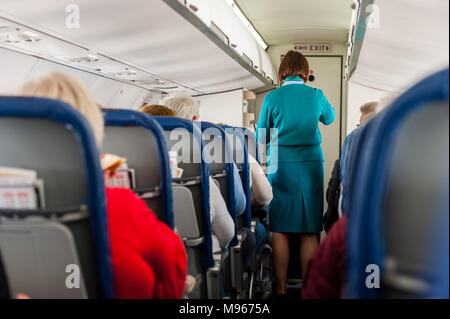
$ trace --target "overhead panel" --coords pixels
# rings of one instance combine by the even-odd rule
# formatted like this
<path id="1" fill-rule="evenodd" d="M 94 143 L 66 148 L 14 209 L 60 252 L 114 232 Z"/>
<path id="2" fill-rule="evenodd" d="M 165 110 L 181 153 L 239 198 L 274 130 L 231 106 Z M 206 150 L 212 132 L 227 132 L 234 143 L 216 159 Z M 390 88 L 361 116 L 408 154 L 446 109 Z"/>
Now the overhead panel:
<path id="1" fill-rule="evenodd" d="M 410 1 L 406 0 L 386 1 L 375 0 L 371 9 L 372 16 L 363 21 L 366 25 L 364 38 L 356 67 L 350 80 L 355 83 L 380 90 L 389 91 L 400 91 L 404 89 L 433 72 L 448 65 L 449 49 L 449 31 L 448 27 L 449 15 L 449 0 L 436 0 L 431 2 L 426 0 Z"/>
<path id="2" fill-rule="evenodd" d="M 100 57 L 107 64 L 102 64 L 103 68 L 121 63 L 135 68 L 136 74 L 129 74 L 124 70 L 111 70 L 112 76 L 120 75 L 126 81 L 143 81 L 135 85 L 161 90 L 165 92 L 186 90 L 198 93 L 210 93 L 244 87 L 252 89 L 268 85 L 270 82 L 258 73 L 246 66 L 244 62 L 212 40 L 206 33 L 208 17 L 207 9 L 203 12 L 198 1 L 186 2 L 154 0 L 98 0 L 94 1 L 80 0 L 73 4 L 58 0 L 29 1 L 25 0 L 2 0 L 0 16 L 32 29 L 45 32 L 51 38 L 60 39 L 44 47 L 44 41 L 40 45 L 48 54 L 57 57 L 78 57 L 82 52 L 85 56 L 88 51 Z M 178 5 L 189 10 L 191 16 L 183 15 L 181 11 L 173 9 Z M 161 79 L 167 83 L 144 83 L 150 79 L 143 75 L 151 75 L 155 81 Z M 73 15 L 79 11 L 79 26 L 75 22 Z M 193 15 L 200 21 L 201 25 L 194 22 Z M 34 47 L 31 42 L 28 47 Z M 143 76 L 139 77 L 140 70 Z"/>

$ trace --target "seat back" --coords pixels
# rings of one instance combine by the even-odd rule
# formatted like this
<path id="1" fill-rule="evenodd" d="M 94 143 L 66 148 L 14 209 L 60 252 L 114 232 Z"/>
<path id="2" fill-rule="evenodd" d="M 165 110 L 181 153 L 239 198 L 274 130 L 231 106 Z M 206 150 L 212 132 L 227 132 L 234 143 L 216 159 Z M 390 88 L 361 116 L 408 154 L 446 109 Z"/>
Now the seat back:
<path id="1" fill-rule="evenodd" d="M 224 198 L 230 213 L 234 210 L 234 202 L 232 199 L 233 191 L 228 184 L 231 182 L 230 173 L 232 169 L 231 164 L 232 160 L 231 155 L 231 150 L 225 142 L 224 143 L 223 131 L 219 126 L 206 122 L 202 122 L 201 125 L 202 134 L 205 141 L 205 149 L 208 156 L 211 176 L 219 183 L 222 195 Z"/>
<path id="2" fill-rule="evenodd" d="M 214 260 L 212 256 L 211 223 L 210 217 L 209 192 L 209 177 L 210 173 L 209 166 L 203 159 L 201 155 L 205 148 L 205 141 L 203 140 L 200 128 L 191 121 L 178 118 L 168 117 L 153 117 L 160 124 L 164 131 L 168 150 L 177 152 L 178 156 L 178 167 L 184 170 L 181 178 L 173 179 L 174 195 L 175 208 L 174 213 L 175 224 L 181 236 L 188 240 L 195 240 L 190 236 L 195 236 L 198 232 L 203 241 L 198 246 L 201 250 L 201 264 L 203 269 L 208 269 L 214 265 Z M 193 205 L 178 206 L 179 204 L 191 200 Z M 186 187 L 190 192 L 190 196 L 185 189 L 179 187 Z M 193 213 L 192 206 L 196 209 Z"/>
<path id="3" fill-rule="evenodd" d="M 219 183 L 221 191 L 227 205 L 228 210 L 234 222 L 236 229 L 238 228 L 236 204 L 235 183 L 241 181 L 235 181 L 234 170 L 233 152 L 232 147 L 232 141 L 226 134 L 223 128 L 212 123 L 202 121 L 201 126 L 203 137 L 206 142 L 206 147 L 208 158 L 211 158 L 210 162 L 211 174 Z M 237 233 L 235 229 L 235 236 L 229 245 L 233 246 L 237 244 Z M 218 171 L 225 171 L 225 174 L 213 174 Z M 214 154 L 214 152 L 218 152 L 221 154 Z"/>
<path id="4" fill-rule="evenodd" d="M 134 170 L 135 176 L 135 187 L 134 191 L 139 195 L 143 197 L 149 207 L 154 211 L 158 218 L 166 223 L 169 227 L 173 228 L 172 188 L 171 185 L 172 181 L 167 148 L 164 133 L 159 124 L 146 114 L 128 110 L 109 110 L 104 112 L 105 128 L 105 134 L 101 149 L 103 153 L 112 153 L 127 158 L 127 163 L 129 168 Z"/>
<path id="5" fill-rule="evenodd" d="M 198 123 L 174 117 L 153 117 L 164 129 L 168 150 L 177 152 L 178 167 L 183 169 L 182 177 L 173 179 L 174 217 L 176 227 L 185 244 L 188 257 L 188 273 L 195 276 L 197 280 L 197 288 L 190 294 L 190 298 L 207 298 L 211 291 L 208 286 L 210 269 L 215 266 L 212 249 L 212 234 L 210 214 L 209 191 L 209 179 L 210 173 L 209 166 L 203 159 L 202 152 L 206 154 L 205 143 Z"/>
<path id="6" fill-rule="evenodd" d="M 100 167 L 99 156 L 91 128 L 86 119 L 78 112 L 68 105 L 56 100 L 40 98 L 0 97 L 0 165 L 34 170 L 44 183 L 45 208 L 30 210 L 0 209 L 0 249 L 11 296 L 22 292 L 33 298 L 70 298 L 101 297 L 112 298 L 114 295 L 108 231 L 106 218 L 105 197 L 102 172 Z M 70 288 L 70 280 L 78 281 L 79 276 L 80 287 Z"/>
<path id="7" fill-rule="evenodd" d="M 348 248 L 347 287 L 346 296 L 352 298 L 419 298 L 423 297 L 448 298 L 448 213 L 448 188 L 449 173 L 448 160 L 449 104 L 448 95 L 449 75 L 448 69 L 437 73 L 418 83 L 402 95 L 387 108 L 363 126 L 356 141 L 355 152 L 349 183 L 348 229 L 347 244 Z"/>
<path id="8" fill-rule="evenodd" d="M 237 127 L 223 126 L 228 140 L 228 144 L 231 145 L 233 156 L 233 162 L 237 165 L 241 179 L 246 198 L 246 208 L 243 214 L 237 218 L 238 227 L 245 227 L 250 228 L 251 224 L 251 201 L 250 178 L 250 168 L 248 146 L 245 140 L 249 138 L 245 134 L 246 130 L 254 136 L 250 130 Z M 258 144 L 254 143 L 255 147 Z"/>
<path id="9" fill-rule="evenodd" d="M 261 160 L 259 148 L 257 141 L 256 136 L 250 129 L 246 128 L 241 128 L 244 136 L 246 147 L 247 145 L 248 154 L 250 155 L 257 160 L 258 163 L 261 163 Z"/>

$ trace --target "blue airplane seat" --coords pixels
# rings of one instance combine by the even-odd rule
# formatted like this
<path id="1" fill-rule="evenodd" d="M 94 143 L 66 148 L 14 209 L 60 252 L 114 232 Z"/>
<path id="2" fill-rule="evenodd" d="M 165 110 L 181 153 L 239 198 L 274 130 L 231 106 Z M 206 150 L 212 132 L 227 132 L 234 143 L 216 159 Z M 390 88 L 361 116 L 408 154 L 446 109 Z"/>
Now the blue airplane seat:
<path id="1" fill-rule="evenodd" d="M 449 179 L 448 170 L 449 151 L 448 147 L 449 113 L 449 71 L 446 69 L 430 76 L 410 88 L 385 109 L 360 128 L 353 150 L 352 168 L 348 183 L 348 215 L 346 287 L 345 298 L 448 298 L 448 183 Z"/>
<path id="2" fill-rule="evenodd" d="M 103 112 L 105 123 L 105 135 L 102 147 L 102 151 L 106 153 L 113 153 L 127 158 L 128 167 L 134 170 L 136 183 L 134 191 L 143 196 L 146 201 L 148 206 L 154 211 L 157 216 L 173 229 L 174 225 L 172 198 L 172 180 L 167 147 L 163 130 L 159 124 L 146 114 L 129 110 L 108 110 Z"/>
<path id="3" fill-rule="evenodd" d="M 97 147 L 90 125 L 80 113 L 68 105 L 60 101 L 45 98 L 15 97 L 0 97 L 0 166 L 28 169 L 36 171 L 38 179 L 43 180 L 42 197 L 46 202 L 36 209 L 0 209 L 0 248 L 11 294 L 22 293 L 28 294 L 32 298 L 114 298 L 114 290 L 110 247 L 107 223 L 105 192 Z M 68 275 L 66 265 L 78 266 L 80 273 L 79 279 L 80 285 L 79 289 L 68 289 L 66 281 Z M 69 271 L 77 272 L 72 267 Z"/>
<path id="4" fill-rule="evenodd" d="M 257 141 L 256 136 L 250 129 L 246 128 L 241 128 L 245 138 L 245 142 L 248 150 L 248 154 L 255 158 L 257 162 L 261 164 L 261 160 L 259 151 L 259 147 Z"/>
<path id="5" fill-rule="evenodd" d="M 229 143 L 234 146 L 233 149 L 233 155 L 235 163 L 238 167 L 242 168 L 242 182 L 246 199 L 246 208 L 243 214 L 244 218 L 245 218 L 243 226 L 250 228 L 251 226 L 251 202 L 250 179 L 250 163 L 248 157 L 248 146 L 246 142 L 246 135 L 244 135 L 244 129 L 227 125 L 223 125 L 226 134 L 235 137 L 236 141 L 230 141 Z M 242 155 L 238 154 L 242 152 Z"/>

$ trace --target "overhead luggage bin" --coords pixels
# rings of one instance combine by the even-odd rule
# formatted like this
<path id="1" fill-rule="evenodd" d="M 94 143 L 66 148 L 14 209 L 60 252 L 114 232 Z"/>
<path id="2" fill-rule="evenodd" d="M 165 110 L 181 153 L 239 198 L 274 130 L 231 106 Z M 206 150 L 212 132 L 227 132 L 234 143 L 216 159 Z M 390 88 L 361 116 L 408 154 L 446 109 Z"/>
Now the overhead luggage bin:
<path id="1" fill-rule="evenodd" d="M 211 12 L 211 23 L 210 28 L 214 29 L 218 29 L 226 35 L 229 45 L 249 64 L 256 70 L 259 71 L 261 63 L 259 56 L 258 48 L 259 46 L 254 38 L 250 33 L 246 27 L 240 20 L 225 0 L 210 0 Z"/>
<path id="2" fill-rule="evenodd" d="M 67 4 L 57 0 L 49 0 L 46 11 L 38 4 L 31 4 L 25 0 L 7 0 L 2 2 L 0 13 L 0 25 L 19 27 L 26 31 L 38 34 L 40 41 L 4 44 L 9 48 L 22 52 L 27 52 L 49 60 L 84 69 L 89 68 L 89 72 L 116 78 L 126 83 L 161 92 L 171 92 L 184 91 L 191 94 L 219 92 L 243 87 L 253 89 L 273 85 L 260 72 L 246 62 L 244 58 L 205 24 L 208 14 L 203 15 L 202 7 L 198 3 L 196 13 L 189 4 L 185 5 L 177 0 L 131 0 L 126 2 L 119 0 L 78 1 L 75 5 L 80 14 L 80 27 L 72 27 L 70 23 L 73 11 L 67 10 Z M 89 61 L 79 60 L 93 55 L 98 58 Z M 252 59 L 254 64 L 260 65 L 257 57 Z M 254 56 L 249 50 L 245 50 L 247 55 Z M 256 43 L 252 50 L 257 53 Z M 66 11 L 66 19 L 61 18 Z M 65 22 L 69 21 L 69 28 Z"/>
<path id="3" fill-rule="evenodd" d="M 267 53 L 262 47 L 258 46 L 259 50 L 260 57 L 261 63 L 261 70 L 260 70 L 265 78 L 269 80 L 271 83 L 276 84 L 278 83 L 278 79 L 277 73 Z"/>

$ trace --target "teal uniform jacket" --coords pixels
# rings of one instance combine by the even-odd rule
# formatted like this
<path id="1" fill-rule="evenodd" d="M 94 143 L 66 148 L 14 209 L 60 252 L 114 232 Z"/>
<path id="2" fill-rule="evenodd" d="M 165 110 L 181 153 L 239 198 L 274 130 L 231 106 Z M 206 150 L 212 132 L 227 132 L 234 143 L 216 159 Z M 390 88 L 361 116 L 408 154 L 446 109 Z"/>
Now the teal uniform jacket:
<path id="1" fill-rule="evenodd" d="M 267 145 L 269 158 L 269 180 L 272 185 L 274 197 L 269 206 L 269 214 L 271 230 L 277 232 L 312 233 L 322 231 L 323 199 L 323 162 L 324 158 L 321 143 L 322 139 L 319 129 L 319 121 L 328 126 L 335 120 L 335 111 L 321 90 L 306 86 L 299 77 L 287 77 L 283 86 L 270 92 L 265 99 L 260 113 L 257 130 L 258 143 Z"/>

